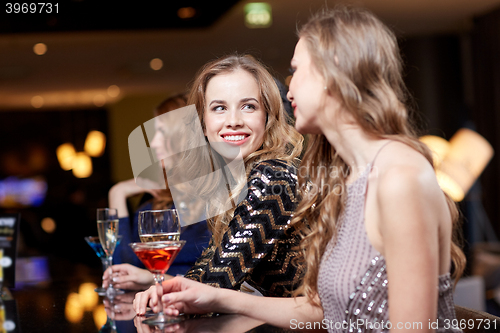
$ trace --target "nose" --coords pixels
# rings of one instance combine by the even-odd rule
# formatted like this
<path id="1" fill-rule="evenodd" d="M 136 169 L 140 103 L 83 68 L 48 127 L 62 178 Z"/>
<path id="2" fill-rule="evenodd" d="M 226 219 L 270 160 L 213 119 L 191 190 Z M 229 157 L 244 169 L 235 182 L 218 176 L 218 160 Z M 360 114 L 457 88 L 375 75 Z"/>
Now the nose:
<path id="1" fill-rule="evenodd" d="M 226 121 L 226 126 L 230 128 L 238 128 L 243 126 L 244 122 L 240 111 L 238 110 L 233 110 L 229 112 L 227 112 Z"/>
<path id="2" fill-rule="evenodd" d="M 154 148 L 158 148 L 162 146 L 164 143 L 163 136 L 161 132 L 157 130 L 153 138 L 150 143 L 150 147 Z"/>
<path id="3" fill-rule="evenodd" d="M 293 97 L 290 90 L 288 90 L 287 95 L 286 95 L 288 100 L 291 102 L 293 101 Z"/>

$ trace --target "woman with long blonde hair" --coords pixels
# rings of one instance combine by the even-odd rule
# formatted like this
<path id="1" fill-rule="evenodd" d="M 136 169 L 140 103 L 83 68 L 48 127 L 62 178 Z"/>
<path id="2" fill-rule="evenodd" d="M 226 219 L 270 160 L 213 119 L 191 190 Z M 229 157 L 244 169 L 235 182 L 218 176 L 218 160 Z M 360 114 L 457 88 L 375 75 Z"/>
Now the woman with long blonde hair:
<path id="1" fill-rule="evenodd" d="M 305 277 L 295 299 L 259 298 L 223 290 L 217 290 L 179 278 L 170 281 L 164 285 L 163 300 L 167 314 L 212 312 L 239 313 L 279 326 L 292 328 L 300 323 L 315 323 L 331 332 L 356 331 L 386 332 L 392 329 L 411 329 L 426 332 L 460 332 L 453 322 L 455 318 L 451 270 L 456 280 L 463 270 L 465 259 L 453 236 L 458 216 L 456 205 L 440 188 L 436 179 L 429 150 L 418 140 L 411 126 L 406 105 L 406 92 L 401 75 L 401 61 L 395 35 L 372 14 L 362 9 L 323 10 L 301 28 L 291 64 L 294 72 L 288 97 L 292 101 L 298 132 L 311 135 L 299 174 L 299 186 L 302 190 L 301 200 L 291 224 L 303 233 L 301 246 L 305 254 Z M 142 315 L 146 302 L 139 296 L 135 300 L 135 310 Z M 156 298 L 149 303 L 155 307 Z"/>

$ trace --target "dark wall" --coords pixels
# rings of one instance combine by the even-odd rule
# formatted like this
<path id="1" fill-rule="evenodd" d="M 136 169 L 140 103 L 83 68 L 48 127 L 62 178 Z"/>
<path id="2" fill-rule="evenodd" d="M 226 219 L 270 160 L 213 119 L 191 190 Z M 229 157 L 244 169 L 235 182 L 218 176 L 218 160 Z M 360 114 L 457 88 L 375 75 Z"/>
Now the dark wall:
<path id="1" fill-rule="evenodd" d="M 475 19 L 474 26 L 471 36 L 474 91 L 473 118 L 478 130 L 492 145 L 497 155 L 500 153 L 500 9 Z M 487 214 L 498 234 L 500 229 L 499 219 L 500 215 L 499 189 L 500 185 L 500 163 L 495 155 L 481 177 L 483 188 L 483 202 Z"/>

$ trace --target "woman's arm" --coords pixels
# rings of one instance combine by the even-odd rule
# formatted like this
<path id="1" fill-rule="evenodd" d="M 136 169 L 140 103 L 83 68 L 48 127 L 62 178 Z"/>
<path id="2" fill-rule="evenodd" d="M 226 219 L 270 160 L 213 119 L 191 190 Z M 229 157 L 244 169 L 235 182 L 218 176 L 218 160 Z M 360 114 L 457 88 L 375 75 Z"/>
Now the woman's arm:
<path id="1" fill-rule="evenodd" d="M 289 298 L 275 298 L 254 296 L 229 289 L 219 289 L 180 277 L 176 277 L 163 283 L 164 294 L 162 300 L 164 304 L 165 313 L 169 315 L 177 315 L 181 312 L 189 314 L 197 314 L 213 312 L 220 313 L 231 313 L 244 315 L 267 323 L 274 326 L 289 328 L 295 322 L 321 322 L 323 318 L 323 312 L 321 307 L 315 306 L 308 302 L 305 297 Z M 158 299 L 156 289 L 152 287 L 143 293 L 138 293 L 134 301 L 134 309 L 138 315 L 144 315 L 147 303 L 155 310 Z"/>
<path id="2" fill-rule="evenodd" d="M 127 207 L 127 198 L 131 196 L 145 192 L 147 192 L 156 197 L 160 190 L 145 189 L 137 185 L 135 179 L 130 179 L 128 180 L 122 181 L 116 184 L 109 190 L 108 195 L 109 207 L 117 209 L 118 215 L 119 218 L 126 217 L 129 215 Z M 151 182 L 147 183 L 152 186 L 155 185 Z"/>
<path id="3" fill-rule="evenodd" d="M 289 170 L 284 163 L 272 164 L 262 162 L 255 166 L 249 176 L 247 197 L 235 208 L 234 216 L 222 238 L 222 244 L 214 244 L 213 238 L 209 246 L 191 270 L 186 274 L 186 278 L 223 288 L 237 289 L 248 275 L 252 274 L 254 268 L 269 256 L 276 248 L 278 241 L 290 236 L 286 234 L 293 211 L 296 205 L 295 192 L 296 181 L 294 172 Z"/>
<path id="4" fill-rule="evenodd" d="M 379 227 L 383 242 L 383 254 L 386 260 L 389 285 L 389 317 L 392 324 L 403 323 L 421 323 L 421 327 L 418 332 L 429 332 L 429 320 L 434 321 L 437 315 L 439 260 L 439 222 L 443 217 L 442 204 L 446 206 L 442 192 L 437 185 L 434 174 L 423 172 L 417 168 L 405 167 L 397 167 L 390 170 L 390 176 L 381 179 L 378 186 L 377 203 L 379 214 Z"/>

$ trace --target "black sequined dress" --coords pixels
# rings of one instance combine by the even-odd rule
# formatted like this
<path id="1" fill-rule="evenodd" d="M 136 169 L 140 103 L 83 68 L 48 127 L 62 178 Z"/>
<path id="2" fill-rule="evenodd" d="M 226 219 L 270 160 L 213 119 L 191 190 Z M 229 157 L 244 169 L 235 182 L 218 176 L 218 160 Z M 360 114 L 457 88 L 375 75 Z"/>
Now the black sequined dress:
<path id="1" fill-rule="evenodd" d="M 257 164 L 250 173 L 248 179 L 248 191 L 245 199 L 239 203 L 234 212 L 234 216 L 223 236 L 221 244 L 214 244 L 213 238 L 200 258 L 185 276 L 187 278 L 218 287 L 232 289 L 239 289 L 244 280 L 265 296 L 272 296 L 276 297 L 291 296 L 292 291 L 297 288 L 303 274 L 302 269 L 292 262 L 295 257 L 301 256 L 301 252 L 294 248 L 301 242 L 297 231 L 290 227 L 291 218 L 297 203 L 296 195 L 297 177 L 297 169 L 290 163 L 279 160 L 266 160 Z"/>

